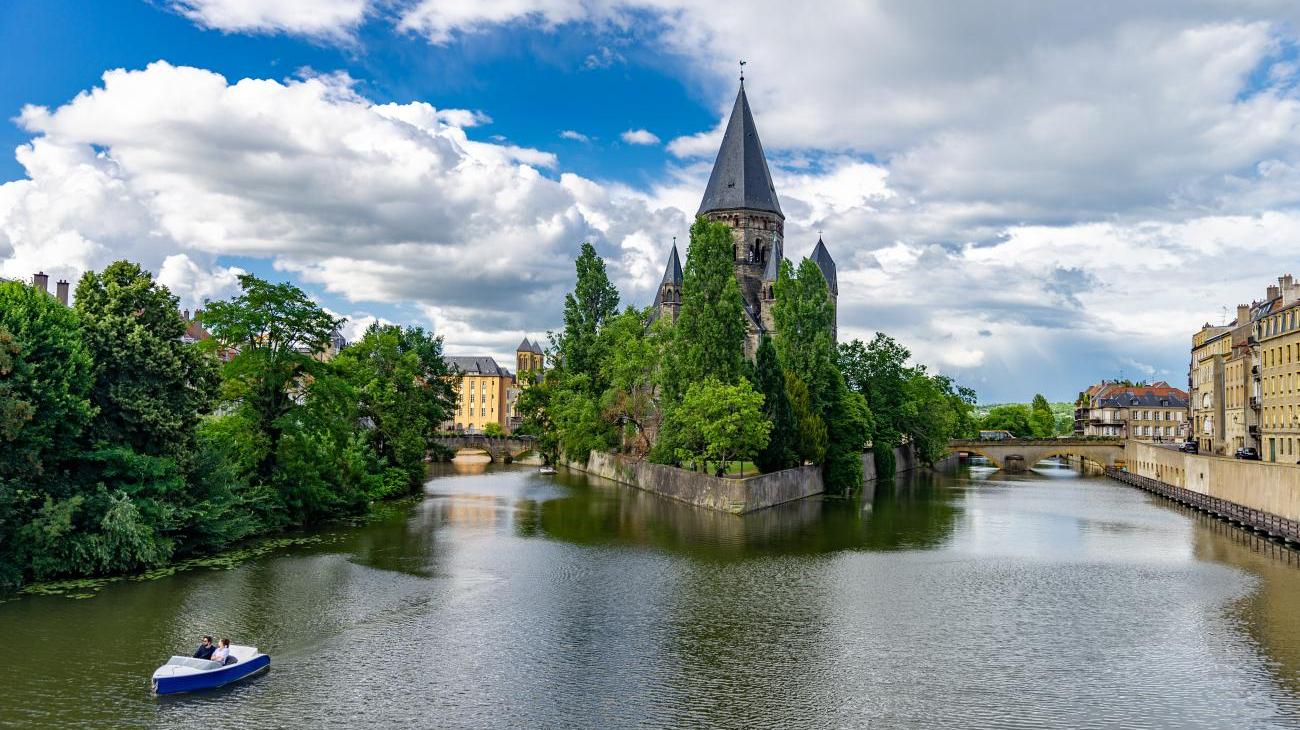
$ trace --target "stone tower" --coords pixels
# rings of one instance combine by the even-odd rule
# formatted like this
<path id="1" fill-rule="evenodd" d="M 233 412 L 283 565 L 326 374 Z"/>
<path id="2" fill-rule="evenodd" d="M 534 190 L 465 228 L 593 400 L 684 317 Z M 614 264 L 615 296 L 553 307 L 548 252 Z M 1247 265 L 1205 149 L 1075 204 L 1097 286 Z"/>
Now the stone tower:
<path id="1" fill-rule="evenodd" d="M 742 81 L 697 215 L 712 221 L 726 223 L 733 232 L 733 268 L 742 297 L 746 323 L 745 356 L 753 360 L 762 334 L 776 333 L 772 310 L 775 303 L 773 287 L 779 275 L 784 255 L 784 219 Z M 676 316 L 680 308 L 682 275 L 675 241 L 665 274 L 656 296 L 653 316 Z M 811 257 L 826 278 L 832 305 L 836 304 L 838 293 L 835 264 L 820 237 Z M 832 323 L 832 337 L 837 335 L 837 326 Z"/>
<path id="2" fill-rule="evenodd" d="M 654 316 L 659 317 L 666 317 L 671 321 L 675 321 L 681 306 L 682 296 L 681 291 L 683 279 L 683 272 L 681 267 L 675 238 L 668 262 L 654 302 Z"/>
<path id="3" fill-rule="evenodd" d="M 534 379 L 544 371 L 544 353 L 539 345 L 525 337 L 516 350 L 516 375 L 523 379 L 524 374 L 531 373 Z"/>

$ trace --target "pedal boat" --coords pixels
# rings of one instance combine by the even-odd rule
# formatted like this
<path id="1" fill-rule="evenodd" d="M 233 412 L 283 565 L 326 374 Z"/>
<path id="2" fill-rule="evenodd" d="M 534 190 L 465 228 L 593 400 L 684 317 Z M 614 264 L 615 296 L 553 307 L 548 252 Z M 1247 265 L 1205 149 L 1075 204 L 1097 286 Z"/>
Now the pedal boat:
<path id="1" fill-rule="evenodd" d="M 173 656 L 152 674 L 152 690 L 159 695 L 180 693 L 217 688 L 241 680 L 267 669 L 271 658 L 254 647 L 231 644 L 229 653 L 238 661 L 223 665 L 213 661 L 183 656 Z"/>

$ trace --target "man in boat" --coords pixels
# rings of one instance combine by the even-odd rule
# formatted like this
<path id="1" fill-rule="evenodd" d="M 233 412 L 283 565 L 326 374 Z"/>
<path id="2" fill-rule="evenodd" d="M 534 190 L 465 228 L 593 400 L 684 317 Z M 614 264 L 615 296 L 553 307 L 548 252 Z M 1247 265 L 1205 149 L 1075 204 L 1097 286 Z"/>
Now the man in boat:
<path id="1" fill-rule="evenodd" d="M 216 648 L 213 643 L 212 637 L 205 635 L 202 639 L 201 643 L 193 655 L 196 658 L 207 660 L 211 660 Z"/>

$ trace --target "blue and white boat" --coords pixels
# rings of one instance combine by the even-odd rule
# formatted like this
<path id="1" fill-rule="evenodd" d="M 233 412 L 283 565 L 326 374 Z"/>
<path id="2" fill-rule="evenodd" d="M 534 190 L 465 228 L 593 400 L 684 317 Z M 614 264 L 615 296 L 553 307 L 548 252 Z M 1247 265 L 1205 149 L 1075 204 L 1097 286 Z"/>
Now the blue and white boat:
<path id="1" fill-rule="evenodd" d="M 217 662 L 185 656 L 173 656 L 152 674 L 152 686 L 155 693 L 161 695 L 217 688 L 246 678 L 269 668 L 270 657 L 258 651 L 256 647 L 236 645 L 231 644 L 229 653 L 237 660 L 233 663 L 223 665 Z"/>

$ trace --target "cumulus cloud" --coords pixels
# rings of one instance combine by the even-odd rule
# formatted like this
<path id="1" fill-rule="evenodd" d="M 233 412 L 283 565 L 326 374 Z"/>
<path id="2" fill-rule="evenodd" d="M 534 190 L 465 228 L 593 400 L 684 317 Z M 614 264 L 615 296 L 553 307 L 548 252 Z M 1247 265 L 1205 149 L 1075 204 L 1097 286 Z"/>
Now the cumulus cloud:
<path id="1" fill-rule="evenodd" d="M 660 138 L 648 130 L 642 129 L 629 129 L 621 134 L 621 139 L 628 144 L 639 145 L 654 145 L 660 142 Z"/>
<path id="2" fill-rule="evenodd" d="M 233 255 L 269 259 L 279 271 L 347 300 L 455 310 L 455 321 L 505 352 L 513 345 L 504 334 L 549 329 L 572 277 L 572 259 L 580 242 L 590 240 L 614 259 L 614 272 L 637 270 L 642 265 L 625 255 L 625 241 L 661 241 L 685 219 L 649 211 L 636 196 L 566 173 L 558 181 L 539 174 L 537 165 L 555 165 L 553 154 L 469 139 L 462 125 L 469 117 L 420 102 L 377 105 L 358 95 L 345 76 L 321 75 L 287 81 L 245 79 L 232 83 L 212 71 L 157 62 L 140 71 L 107 71 L 102 85 L 56 108 L 27 107 L 19 122 L 36 137 L 17 152 L 28 178 L 0 185 L 0 273 L 25 278 L 38 269 L 70 277 L 122 257 L 141 261 L 189 303 L 228 292 L 238 270 L 218 265 L 218 256 Z"/>
<path id="3" fill-rule="evenodd" d="M 564 139 L 585 143 L 590 142 L 590 137 L 587 135 L 574 130 L 567 129 L 560 132 L 559 136 Z"/>
<path id="4" fill-rule="evenodd" d="M 228 32 L 281 33 L 346 40 L 355 28 L 362 22 L 370 6 L 368 0 L 258 0 L 173 0 L 172 7 L 201 26 Z"/>

